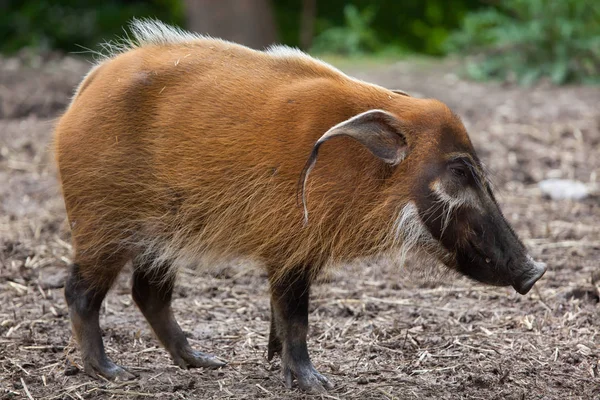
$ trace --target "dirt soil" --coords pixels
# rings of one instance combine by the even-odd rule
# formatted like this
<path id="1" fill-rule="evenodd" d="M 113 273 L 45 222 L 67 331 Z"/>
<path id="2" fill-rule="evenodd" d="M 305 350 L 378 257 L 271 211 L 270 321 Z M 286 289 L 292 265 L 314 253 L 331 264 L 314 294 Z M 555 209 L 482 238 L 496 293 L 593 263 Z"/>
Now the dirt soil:
<path id="1" fill-rule="evenodd" d="M 221 370 L 182 370 L 173 365 L 131 300 L 129 274 L 124 274 L 109 295 L 102 310 L 101 322 L 108 354 L 114 360 L 140 376 L 132 383 L 96 381 L 81 372 L 80 358 L 72 337 L 62 287 L 72 250 L 49 143 L 53 124 L 90 64 L 74 58 L 52 55 L 0 59 L 0 398 L 68 399 L 153 397 L 202 399 L 307 398 L 382 399 L 600 399 L 600 201 L 597 194 L 581 201 L 553 201 L 544 197 L 536 184 L 546 178 L 573 178 L 596 188 L 600 167 L 600 91 L 598 87 L 554 87 L 542 84 L 533 88 L 468 82 L 458 77 L 452 63 L 410 62 L 381 66 L 348 65 L 345 69 L 362 79 L 447 102 L 464 120 L 480 156 L 492 172 L 502 210 L 536 258 L 548 263 L 550 269 L 530 294 L 521 297 L 511 289 L 486 287 L 460 277 L 418 273 L 424 266 L 361 262 L 344 266 L 313 290 L 309 345 L 315 366 L 335 383 L 335 389 L 319 397 L 284 388 L 280 375 L 280 361 L 266 362 L 269 306 L 265 274 L 244 264 L 226 266 L 210 275 L 185 270 L 178 281 L 174 309 L 193 346 L 230 361 Z"/>

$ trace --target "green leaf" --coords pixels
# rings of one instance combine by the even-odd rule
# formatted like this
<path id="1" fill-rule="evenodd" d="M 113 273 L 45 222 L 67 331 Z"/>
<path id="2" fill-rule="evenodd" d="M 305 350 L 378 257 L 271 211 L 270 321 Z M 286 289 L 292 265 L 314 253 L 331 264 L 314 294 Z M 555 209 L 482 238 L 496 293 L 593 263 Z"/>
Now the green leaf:
<path id="1" fill-rule="evenodd" d="M 551 78 L 552 82 L 556 84 L 560 84 L 565 83 L 568 75 L 569 69 L 569 64 L 567 60 L 562 60 L 557 62 L 552 66 L 551 71 Z"/>
<path id="2" fill-rule="evenodd" d="M 465 55 L 477 54 L 477 61 L 475 65 L 471 63 L 466 65 L 467 73 L 476 79 L 490 79 L 494 78 L 511 79 L 516 76 L 519 83 L 529 86 L 544 76 L 556 84 L 563 84 L 571 81 L 580 82 L 596 81 L 600 73 L 600 1 L 568 0 L 505 0 L 487 9 L 467 14 L 464 19 L 460 30 L 452 33 L 444 45 L 445 49 Z"/>

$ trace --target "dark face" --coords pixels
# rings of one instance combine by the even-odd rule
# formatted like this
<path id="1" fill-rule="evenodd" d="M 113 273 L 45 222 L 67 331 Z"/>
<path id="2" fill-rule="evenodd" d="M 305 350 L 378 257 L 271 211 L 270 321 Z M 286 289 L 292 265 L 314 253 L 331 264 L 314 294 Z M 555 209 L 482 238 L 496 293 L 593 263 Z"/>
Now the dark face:
<path id="1" fill-rule="evenodd" d="M 419 180 L 418 194 L 415 201 L 421 220 L 431 234 L 451 256 L 447 265 L 478 281 L 488 284 L 503 286 L 513 286 L 518 293 L 526 294 L 545 271 L 545 265 L 533 260 L 502 214 L 488 183 L 478 160 L 472 152 L 448 152 L 434 161 L 428 162 Z"/>

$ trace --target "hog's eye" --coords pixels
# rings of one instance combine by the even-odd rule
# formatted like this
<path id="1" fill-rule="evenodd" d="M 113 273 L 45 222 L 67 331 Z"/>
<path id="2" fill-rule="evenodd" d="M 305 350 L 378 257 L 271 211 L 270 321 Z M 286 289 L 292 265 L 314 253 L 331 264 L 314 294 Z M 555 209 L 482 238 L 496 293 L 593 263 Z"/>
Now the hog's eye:
<path id="1" fill-rule="evenodd" d="M 454 175 L 462 179 L 466 178 L 468 173 L 468 172 L 465 166 L 461 164 L 454 164 L 449 166 L 449 168 L 453 175 Z"/>

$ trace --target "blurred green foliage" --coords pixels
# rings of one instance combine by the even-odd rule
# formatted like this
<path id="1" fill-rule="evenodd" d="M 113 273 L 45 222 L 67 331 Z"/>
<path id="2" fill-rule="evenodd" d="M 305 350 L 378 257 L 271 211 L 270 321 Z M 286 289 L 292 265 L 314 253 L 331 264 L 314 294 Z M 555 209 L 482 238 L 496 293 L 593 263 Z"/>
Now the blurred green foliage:
<path id="1" fill-rule="evenodd" d="M 344 26 L 327 28 L 317 36 L 311 49 L 311 52 L 318 53 L 330 53 L 350 55 L 356 55 L 381 51 L 382 45 L 377 37 L 377 33 L 373 25 L 373 21 L 376 14 L 376 8 L 369 6 L 360 11 L 355 5 L 345 5 L 344 10 L 345 22 Z"/>
<path id="2" fill-rule="evenodd" d="M 437 55 L 443 54 L 444 49 L 442 45 L 452 30 L 456 28 L 467 11 L 480 7 L 479 0 L 457 0 L 450 2 L 443 0 L 373 0 L 319 0 L 317 6 L 317 13 L 315 25 L 315 48 L 322 52 L 328 51 L 343 54 L 379 51 L 393 49 Z M 123 34 L 123 28 L 132 17 L 154 17 L 168 23 L 181 25 L 184 20 L 183 0 L 0 0 L 0 52 L 10 53 L 24 47 L 78 51 L 80 46 L 97 49 L 98 43 Z M 289 45 L 298 46 L 302 0 L 272 0 L 281 41 Z"/>
<path id="3" fill-rule="evenodd" d="M 528 84 L 547 76 L 555 83 L 576 82 L 598 82 L 600 73 L 600 0 L 351 0 L 318 0 L 312 52 L 355 56 L 367 54 L 399 55 L 413 52 L 430 55 L 453 53 L 472 55 L 466 69 L 470 76 L 477 79 L 499 78 Z M 82 51 L 82 47 L 99 50 L 99 43 L 124 35 L 123 27 L 134 17 L 154 17 L 171 24 L 182 25 L 185 19 L 183 0 L 0 0 L 0 53 L 12 53 L 24 47 L 40 49 L 59 49 L 72 52 Z M 302 0 L 272 0 L 281 42 L 299 47 Z"/>
<path id="4" fill-rule="evenodd" d="M 314 52 L 331 52 L 341 54 L 350 54 L 386 51 L 415 52 L 433 55 L 443 55 L 445 51 L 443 44 L 452 31 L 459 27 L 463 17 L 471 10 L 482 8 L 481 0 L 404 0 L 400 1 L 392 0 L 319 0 L 317 6 L 314 48 Z M 273 0 L 277 17 L 280 37 L 285 44 L 299 46 L 299 23 L 301 7 L 301 0 Z"/>
<path id="5" fill-rule="evenodd" d="M 456 51 L 476 56 L 467 64 L 467 71 L 472 78 L 483 80 L 493 78 L 505 80 L 516 80 L 522 84 L 531 84 L 543 77 L 549 77 L 553 83 L 559 84 L 571 82 L 600 83 L 600 1 L 594 0 L 504 0 L 496 6 L 468 14 L 464 19 L 461 30 L 453 34 L 447 43 L 447 49 L 452 52 Z"/>
<path id="6" fill-rule="evenodd" d="M 81 45 L 96 50 L 99 43 L 123 34 L 123 28 L 132 17 L 157 17 L 166 22 L 177 24 L 183 22 L 183 6 L 180 0 L 77 0 L 0 0 L 0 52 L 7 53 L 14 52 L 24 47 L 32 47 L 44 50 L 51 49 L 60 49 L 68 51 L 82 51 Z"/>

